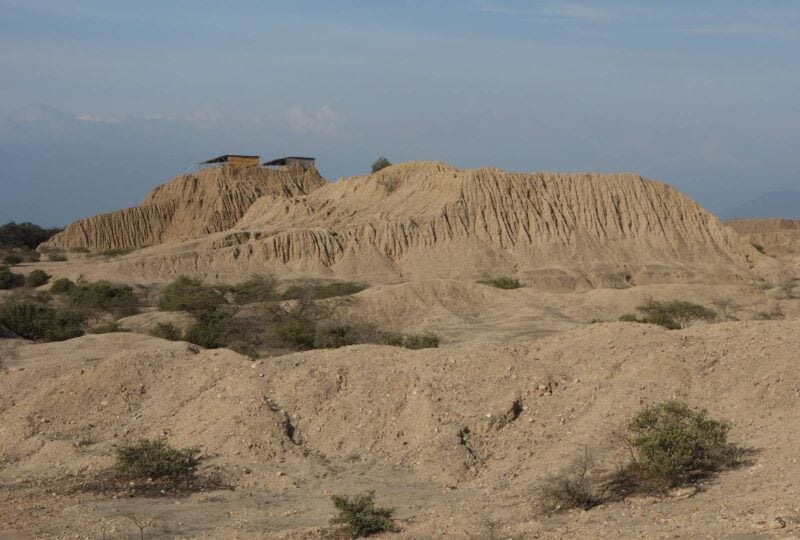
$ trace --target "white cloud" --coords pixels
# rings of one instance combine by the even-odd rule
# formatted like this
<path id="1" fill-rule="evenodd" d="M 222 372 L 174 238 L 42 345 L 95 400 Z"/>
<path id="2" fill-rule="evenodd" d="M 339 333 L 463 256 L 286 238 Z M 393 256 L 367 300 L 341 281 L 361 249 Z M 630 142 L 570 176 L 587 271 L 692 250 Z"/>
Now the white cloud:
<path id="1" fill-rule="evenodd" d="M 569 2 L 550 2 L 544 3 L 537 7 L 526 9 L 518 9 L 497 1 L 481 0 L 473 4 L 472 8 L 476 11 L 495 14 L 516 16 L 534 20 L 559 20 L 577 22 L 600 23 L 610 22 L 610 17 L 608 13 L 593 6 L 585 4 Z"/>
<path id="2" fill-rule="evenodd" d="M 333 135 L 337 133 L 338 114 L 334 109 L 327 105 L 323 106 L 317 110 L 310 109 L 300 105 L 293 105 L 284 115 L 286 121 L 290 129 L 298 133 L 313 133 L 329 135 Z"/>

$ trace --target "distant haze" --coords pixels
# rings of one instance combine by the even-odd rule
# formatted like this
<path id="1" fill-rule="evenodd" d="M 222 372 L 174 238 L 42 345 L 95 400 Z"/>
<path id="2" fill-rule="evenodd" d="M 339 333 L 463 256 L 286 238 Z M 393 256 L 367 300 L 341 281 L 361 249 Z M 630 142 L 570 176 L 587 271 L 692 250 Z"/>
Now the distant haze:
<path id="1" fill-rule="evenodd" d="M 764 218 L 777 217 L 789 219 L 800 219 L 800 190 L 786 190 L 788 191 L 771 192 L 743 203 L 736 207 L 720 212 L 719 217 L 723 219 L 748 218 Z"/>
<path id="2" fill-rule="evenodd" d="M 224 153 L 255 153 L 266 159 L 288 154 L 316 155 L 320 172 L 329 179 L 368 172 L 370 163 L 381 154 L 394 161 L 439 159 L 457 167 L 495 167 L 519 171 L 630 171 L 671 184 L 720 214 L 767 193 L 798 189 L 800 182 L 800 6 L 796 1 L 689 0 L 655 3 L 622 1 L 422 0 L 391 2 L 299 0 L 295 2 L 218 1 L 0 0 L 0 161 L 0 221 L 29 220 L 48 226 L 135 204 L 152 188 L 201 160 Z"/>

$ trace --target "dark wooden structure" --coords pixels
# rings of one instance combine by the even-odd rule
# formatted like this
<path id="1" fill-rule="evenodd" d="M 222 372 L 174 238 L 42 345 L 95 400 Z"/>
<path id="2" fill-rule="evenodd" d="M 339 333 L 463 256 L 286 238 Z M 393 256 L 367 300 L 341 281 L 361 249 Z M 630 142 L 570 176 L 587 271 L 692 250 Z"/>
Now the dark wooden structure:
<path id="1" fill-rule="evenodd" d="M 315 158 L 311 157 L 288 156 L 286 157 L 280 158 L 269 161 L 263 164 L 263 166 L 272 167 L 287 167 L 297 165 L 306 170 L 315 165 Z"/>
<path id="2" fill-rule="evenodd" d="M 201 162 L 200 165 L 207 165 L 226 164 L 232 167 L 240 167 L 259 166 L 260 156 L 227 154 Z"/>

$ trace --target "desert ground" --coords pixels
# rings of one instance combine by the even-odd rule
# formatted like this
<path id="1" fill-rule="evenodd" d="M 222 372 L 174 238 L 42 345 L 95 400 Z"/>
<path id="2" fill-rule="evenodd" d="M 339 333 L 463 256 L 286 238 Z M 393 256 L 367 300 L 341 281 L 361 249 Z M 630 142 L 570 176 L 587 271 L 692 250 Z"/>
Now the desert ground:
<path id="1" fill-rule="evenodd" d="M 5 329 L 0 341 L 0 538 L 125 538 L 290 539 L 339 538 L 330 496 L 374 491 L 377 504 L 394 508 L 397 529 L 377 538 L 716 538 L 747 539 L 800 537 L 800 371 L 800 224 L 782 219 L 724 222 L 669 186 L 631 174 L 506 173 L 497 169 L 459 170 L 442 163 L 414 162 L 328 183 L 314 170 L 217 167 L 182 175 L 153 190 L 139 206 L 77 221 L 39 247 L 42 260 L 12 266 L 21 276 L 42 269 L 50 280 L 40 287 L 0 290 L 0 302 L 48 292 L 58 278 L 80 284 L 107 281 L 132 286 L 141 300 L 136 313 L 97 316 L 91 324 L 113 325 L 111 330 L 52 342 L 24 339 Z M 372 337 L 352 345 L 289 351 L 266 340 L 244 353 L 151 335 L 160 324 L 189 329 L 198 314 L 159 307 L 158 298 L 181 275 L 218 287 L 268 275 L 280 290 L 317 283 L 358 282 L 358 292 L 312 300 L 332 323 L 370 329 Z M 583 456 L 591 455 L 590 479 L 607 488 L 629 459 L 624 433 L 629 421 L 642 407 L 673 399 L 730 423 L 729 440 L 741 453 L 735 465 L 681 487 L 616 494 L 587 509 L 549 507 L 542 490 Z M 197 447 L 203 456 L 193 485 L 170 485 L 147 479 L 122 483 L 114 478 L 115 450 L 143 438 L 162 439 L 176 448 Z M 650 302 L 690 302 L 714 312 L 670 330 L 660 325 L 618 320 Z M 439 347 L 413 349 L 380 342 L 382 334 L 439 336 Z M 267 308 L 291 310 L 299 300 L 283 298 L 239 307 L 232 319 L 243 323 Z M 513 277 L 518 286 L 500 289 L 487 281 Z"/>

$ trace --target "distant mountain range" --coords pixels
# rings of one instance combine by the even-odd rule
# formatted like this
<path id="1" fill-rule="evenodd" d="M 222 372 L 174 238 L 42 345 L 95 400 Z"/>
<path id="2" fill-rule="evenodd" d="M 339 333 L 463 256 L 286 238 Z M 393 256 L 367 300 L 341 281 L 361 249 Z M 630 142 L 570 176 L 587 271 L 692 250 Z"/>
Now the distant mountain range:
<path id="1" fill-rule="evenodd" d="M 800 219 L 800 190 L 787 190 L 767 193 L 747 201 L 736 207 L 717 213 L 721 220 L 740 218 L 771 218 Z"/>

